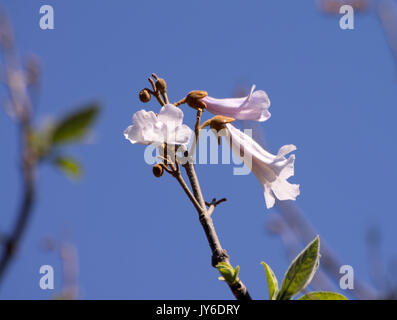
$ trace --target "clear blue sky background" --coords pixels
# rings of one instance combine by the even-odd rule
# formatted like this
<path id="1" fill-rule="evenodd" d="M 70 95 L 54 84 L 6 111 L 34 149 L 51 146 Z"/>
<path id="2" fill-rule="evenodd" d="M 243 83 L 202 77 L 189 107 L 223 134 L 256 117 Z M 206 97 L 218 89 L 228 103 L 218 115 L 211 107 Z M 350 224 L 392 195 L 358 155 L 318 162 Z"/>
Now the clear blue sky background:
<path id="1" fill-rule="evenodd" d="M 364 238 L 367 227 L 375 223 L 382 232 L 383 254 L 389 262 L 395 255 L 397 152 L 396 138 L 397 98 L 396 69 L 379 22 L 373 14 L 356 15 L 354 32 L 339 29 L 339 16 L 326 16 L 318 11 L 314 1 L 71 1 L 8 0 L 2 2 L 13 24 L 19 49 L 24 55 L 34 53 L 42 60 L 43 76 L 36 123 L 67 112 L 84 102 L 98 100 L 103 103 L 103 110 L 90 143 L 69 150 L 84 163 L 85 175 L 79 183 L 71 182 L 51 167 L 40 168 L 39 197 L 21 249 L 0 289 L 0 298 L 24 298 L 47 299 L 62 288 L 59 256 L 41 251 L 39 243 L 46 236 L 71 241 L 78 248 L 81 298 L 94 299 L 226 299 L 233 298 L 225 284 L 217 280 L 218 272 L 210 266 L 210 251 L 193 207 L 171 176 L 155 179 L 143 158 L 144 146 L 132 146 L 121 134 L 130 123 L 132 114 L 143 107 L 159 110 L 156 101 L 143 106 L 137 96 L 152 71 L 167 79 L 171 100 L 176 101 L 192 89 L 202 89 L 217 97 L 231 97 L 237 84 L 254 84 L 267 92 L 272 102 L 270 120 L 262 124 L 271 151 L 275 152 L 282 144 L 296 144 L 296 175 L 290 180 L 302 185 L 297 204 L 320 233 L 339 254 L 343 263 L 353 265 L 357 277 L 369 280 Z M 223 245 L 230 253 L 232 264 L 241 266 L 241 277 L 255 299 L 267 298 L 266 280 L 260 261 L 266 260 L 281 279 L 289 263 L 280 239 L 266 233 L 265 224 L 277 210 L 266 210 L 262 189 L 254 176 L 233 176 L 232 165 L 202 165 L 197 168 L 205 198 L 227 197 L 228 201 L 215 210 L 214 221 Z M 20 182 L 17 167 L 16 130 L 11 120 L 2 112 L 0 116 L 0 142 L 2 149 L 0 160 L 0 185 L 1 231 L 7 231 L 12 224 L 20 193 Z M 39 266 L 49 264 L 55 268 L 55 290 L 51 292 L 39 289 Z M 42 31 L 39 27 L 39 7 L 44 4 L 52 4 L 55 11 L 55 30 Z M 194 113 L 186 108 L 186 122 L 193 125 Z"/>

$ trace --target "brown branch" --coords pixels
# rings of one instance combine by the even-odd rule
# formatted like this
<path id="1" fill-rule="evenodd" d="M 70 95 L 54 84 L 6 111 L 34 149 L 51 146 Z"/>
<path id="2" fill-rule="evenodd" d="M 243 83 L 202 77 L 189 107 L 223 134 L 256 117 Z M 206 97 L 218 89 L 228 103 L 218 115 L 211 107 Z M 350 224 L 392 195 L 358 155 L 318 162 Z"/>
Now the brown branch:
<path id="1" fill-rule="evenodd" d="M 215 197 L 210 203 L 206 202 L 205 201 L 206 206 L 208 206 L 207 214 L 211 216 L 216 206 L 217 206 L 221 203 L 228 200 L 225 198 L 218 200 L 217 201 Z"/>
<path id="2" fill-rule="evenodd" d="M 200 222 L 206 235 L 208 242 L 212 252 L 212 266 L 216 268 L 216 265 L 221 262 L 225 262 L 230 264 L 229 256 L 226 251 L 222 248 L 214 226 L 213 221 L 210 214 L 208 214 L 197 177 L 194 167 L 194 165 L 190 157 L 186 164 L 182 165 L 185 169 L 191 185 L 193 190 L 194 197 L 199 202 L 199 208 L 196 207 L 199 217 Z M 240 279 L 234 285 L 228 284 L 233 294 L 237 300 L 251 300 L 250 296 L 247 289 Z"/>
<path id="3" fill-rule="evenodd" d="M 174 176 L 182 187 L 185 192 L 191 201 L 198 212 L 201 211 L 201 207 L 196 199 L 191 192 L 183 178 L 180 173 L 180 172 L 172 174 L 174 175 Z"/>

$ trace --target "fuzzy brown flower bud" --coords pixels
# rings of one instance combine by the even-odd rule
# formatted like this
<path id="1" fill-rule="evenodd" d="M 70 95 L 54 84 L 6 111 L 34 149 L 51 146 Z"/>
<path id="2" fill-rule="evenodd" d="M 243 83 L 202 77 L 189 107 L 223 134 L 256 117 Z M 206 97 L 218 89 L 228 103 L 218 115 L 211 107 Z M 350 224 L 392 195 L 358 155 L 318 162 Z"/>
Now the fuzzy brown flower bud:
<path id="1" fill-rule="evenodd" d="M 191 107 L 195 109 L 205 109 L 206 107 L 206 105 L 201 99 L 207 96 L 208 94 L 206 91 L 196 90 L 194 91 L 189 92 L 189 93 L 186 97 L 186 103 Z"/>
<path id="2" fill-rule="evenodd" d="M 150 101 L 151 97 L 151 96 L 149 92 L 147 89 L 142 89 L 139 93 L 139 98 L 141 102 L 146 103 Z"/>
<path id="3" fill-rule="evenodd" d="M 235 119 L 233 118 L 220 115 L 217 115 L 212 118 L 204 122 L 201 126 L 201 128 L 204 128 L 206 126 L 210 126 L 210 128 L 215 130 L 218 131 L 219 131 L 225 127 L 225 124 L 235 121 Z"/>
<path id="4" fill-rule="evenodd" d="M 155 177 L 161 177 L 163 175 L 164 171 L 163 167 L 161 166 L 163 165 L 157 164 L 153 166 L 153 173 Z"/>

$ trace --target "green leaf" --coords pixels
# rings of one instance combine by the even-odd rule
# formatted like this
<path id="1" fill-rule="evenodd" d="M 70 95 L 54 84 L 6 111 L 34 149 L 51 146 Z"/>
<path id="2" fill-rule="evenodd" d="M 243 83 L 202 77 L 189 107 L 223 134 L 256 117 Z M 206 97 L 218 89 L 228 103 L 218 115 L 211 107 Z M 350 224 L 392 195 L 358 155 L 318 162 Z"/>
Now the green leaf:
<path id="1" fill-rule="evenodd" d="M 289 267 L 286 273 L 282 282 L 281 288 L 278 293 L 276 299 L 279 300 L 289 300 L 297 294 L 302 290 L 309 284 L 312 279 L 319 264 L 319 257 L 320 241 L 318 235 L 294 260 Z"/>
<path id="2" fill-rule="evenodd" d="M 78 141 L 84 137 L 97 116 L 99 111 L 99 106 L 96 104 L 91 104 L 81 108 L 74 112 L 68 115 L 55 125 L 52 135 L 52 144 L 56 145 Z"/>
<path id="3" fill-rule="evenodd" d="M 322 291 L 318 292 L 311 292 L 304 295 L 297 300 L 348 300 L 346 297 L 341 294 L 335 292 L 331 292 Z"/>
<path id="4" fill-rule="evenodd" d="M 269 292 L 269 299 L 274 301 L 275 295 L 278 291 L 278 282 L 276 277 L 270 266 L 265 263 L 266 262 L 261 262 L 265 269 L 268 286 Z"/>
<path id="5" fill-rule="evenodd" d="M 239 266 L 238 266 L 234 269 L 231 265 L 225 262 L 221 262 L 216 265 L 216 266 L 220 273 L 221 273 L 222 277 L 219 277 L 218 279 L 226 282 L 231 285 L 235 283 L 239 280 L 238 276 L 239 272 Z"/>
<path id="6" fill-rule="evenodd" d="M 80 165 L 76 160 L 70 157 L 63 156 L 59 156 L 53 160 L 54 165 L 60 170 L 64 173 L 70 178 L 75 179 L 79 178 L 81 176 L 82 172 Z"/>

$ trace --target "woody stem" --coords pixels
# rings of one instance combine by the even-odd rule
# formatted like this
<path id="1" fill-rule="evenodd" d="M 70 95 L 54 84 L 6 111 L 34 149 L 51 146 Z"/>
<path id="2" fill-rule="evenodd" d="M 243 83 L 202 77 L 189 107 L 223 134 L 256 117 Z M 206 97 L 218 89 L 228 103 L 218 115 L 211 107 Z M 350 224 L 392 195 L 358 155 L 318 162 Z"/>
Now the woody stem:
<path id="1" fill-rule="evenodd" d="M 195 206 L 198 213 L 199 219 L 205 233 L 208 242 L 212 252 L 212 266 L 216 268 L 218 263 L 223 262 L 230 264 L 229 256 L 226 251 L 222 247 L 214 226 L 211 216 L 207 211 L 204 200 L 191 156 L 190 155 L 188 161 L 183 166 L 186 172 L 190 182 L 195 200 L 199 203 L 199 207 Z M 237 300 L 252 300 L 247 289 L 240 279 L 235 284 L 228 284 L 233 294 Z M 191 199 L 194 205 L 196 203 Z M 181 184 L 184 189 L 186 188 Z"/>

